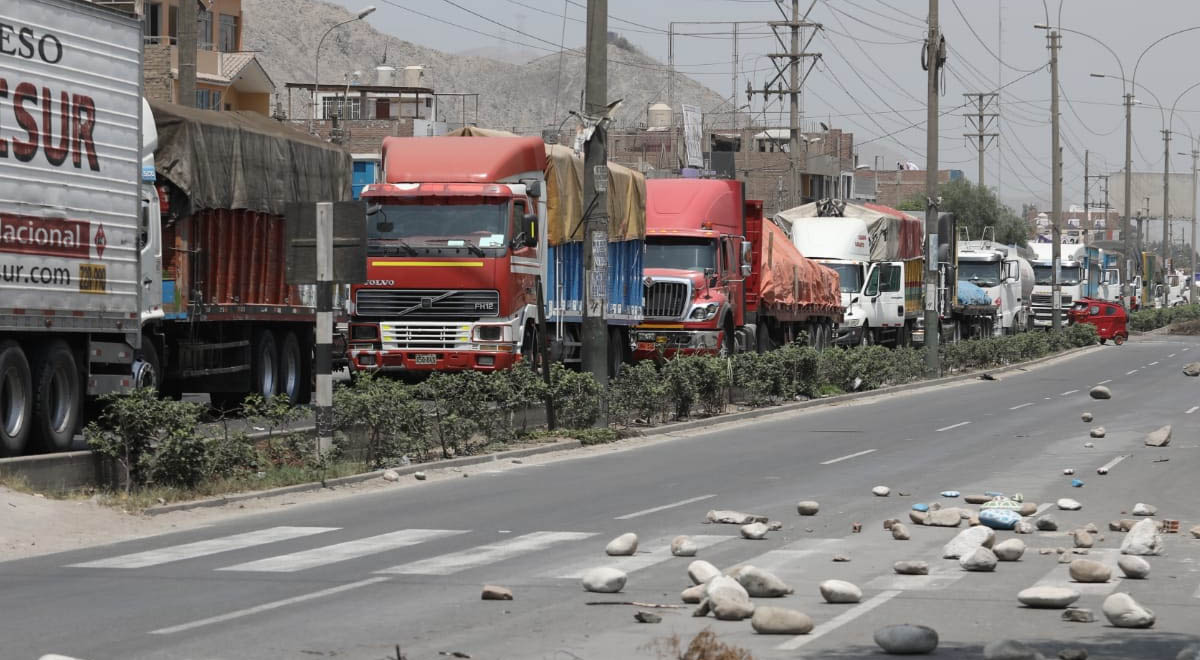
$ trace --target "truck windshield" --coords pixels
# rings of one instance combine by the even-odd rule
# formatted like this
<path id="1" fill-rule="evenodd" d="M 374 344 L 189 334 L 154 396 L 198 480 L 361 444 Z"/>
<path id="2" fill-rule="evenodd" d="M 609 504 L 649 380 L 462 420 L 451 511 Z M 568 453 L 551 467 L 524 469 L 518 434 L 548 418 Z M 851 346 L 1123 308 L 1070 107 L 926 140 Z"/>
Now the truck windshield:
<path id="1" fill-rule="evenodd" d="M 838 273 L 840 282 L 840 290 L 844 293 L 855 293 L 860 291 L 863 283 L 862 278 L 862 269 L 859 264 L 845 263 L 824 263 L 824 265 L 834 270 Z"/>
<path id="2" fill-rule="evenodd" d="M 980 287 L 991 287 L 999 284 L 1001 273 L 1001 265 L 999 261 L 993 262 L 981 262 L 959 261 L 959 279 L 966 280 Z"/>
<path id="3" fill-rule="evenodd" d="M 509 226 L 508 200 L 487 201 L 442 199 L 437 204 L 423 203 L 383 204 L 378 213 L 367 218 L 368 240 L 372 251 L 396 247 L 402 251 L 417 247 L 447 247 L 502 248 L 506 245 Z"/>
<path id="4" fill-rule="evenodd" d="M 716 269 L 716 251 L 714 241 L 706 239 L 665 239 L 655 238 L 646 242 L 644 261 L 644 268 L 678 269 L 702 272 L 708 269 Z"/>
<path id="5" fill-rule="evenodd" d="M 1061 267 L 1059 285 L 1076 285 L 1080 283 L 1082 275 L 1082 268 L 1077 267 Z M 1035 280 L 1035 284 L 1040 285 L 1052 285 L 1053 269 L 1051 265 L 1034 265 Z"/>

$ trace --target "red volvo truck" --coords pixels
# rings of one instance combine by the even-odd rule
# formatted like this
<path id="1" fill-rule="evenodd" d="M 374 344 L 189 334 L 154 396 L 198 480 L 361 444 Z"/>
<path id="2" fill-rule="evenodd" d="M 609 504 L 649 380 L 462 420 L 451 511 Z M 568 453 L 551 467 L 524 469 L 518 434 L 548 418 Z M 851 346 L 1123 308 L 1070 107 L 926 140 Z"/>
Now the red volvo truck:
<path id="1" fill-rule="evenodd" d="M 803 257 L 780 228 L 763 218 L 762 201 L 744 199 L 743 185 L 738 181 L 707 179 L 652 179 L 647 181 L 647 226 L 645 268 L 645 321 L 637 327 L 634 358 L 645 359 L 660 354 L 728 354 L 751 350 L 766 350 L 795 340 L 803 330 L 813 346 L 827 347 L 842 316 L 837 272 Z"/>

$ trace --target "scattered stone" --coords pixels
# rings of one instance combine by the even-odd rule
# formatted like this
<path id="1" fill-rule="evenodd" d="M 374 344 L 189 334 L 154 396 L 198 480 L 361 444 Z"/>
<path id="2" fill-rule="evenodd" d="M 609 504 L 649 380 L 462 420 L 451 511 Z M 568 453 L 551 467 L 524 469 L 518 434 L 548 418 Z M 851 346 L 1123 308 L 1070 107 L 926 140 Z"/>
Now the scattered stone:
<path id="1" fill-rule="evenodd" d="M 1090 533 L 1082 529 L 1076 529 L 1071 533 L 1073 538 L 1074 546 L 1077 548 L 1091 548 L 1094 544 L 1094 539 Z"/>
<path id="2" fill-rule="evenodd" d="M 910 533 L 905 525 L 901 523 L 894 523 L 891 528 L 893 539 L 902 541 L 906 540 L 910 540 L 911 536 Z"/>
<path id="3" fill-rule="evenodd" d="M 747 591 L 735 580 L 729 577 L 719 575 L 708 582 L 706 590 L 707 601 L 715 617 L 720 620 L 741 620 L 749 617 L 753 614 L 754 606 L 750 600 Z"/>
<path id="4" fill-rule="evenodd" d="M 1021 515 L 1016 511 L 1010 509 L 988 508 L 981 511 L 978 515 L 978 522 L 992 529 L 1005 530 L 1013 529 L 1017 523 L 1021 521 Z"/>
<path id="5" fill-rule="evenodd" d="M 1095 443 L 1089 442 L 1085 442 L 1083 446 L 1085 447 L 1083 448 L 1093 448 L 1095 447 Z"/>
<path id="6" fill-rule="evenodd" d="M 1128 531 L 1122 528 L 1121 521 L 1116 520 L 1108 522 L 1108 529 L 1111 531 L 1118 531 L 1116 532 L 1124 531 Z"/>
<path id="7" fill-rule="evenodd" d="M 856 523 L 852 523 L 852 533 L 860 533 L 862 528 L 862 524 L 858 522 L 854 522 Z"/>
<path id="8" fill-rule="evenodd" d="M 971 494 L 963 497 L 964 501 L 969 504 L 982 504 L 991 501 L 993 498 L 987 495 L 977 494 Z"/>
<path id="9" fill-rule="evenodd" d="M 925 524 L 930 526 L 949 527 L 958 527 L 963 519 L 956 508 L 949 508 L 934 511 L 930 511 L 925 520 Z M 915 512 L 910 512 L 910 515 Z"/>
<path id="10" fill-rule="evenodd" d="M 1034 649 L 1021 642 L 1013 640 L 995 640 L 985 645 L 983 649 L 984 660 L 1045 660 L 1043 656 Z"/>
<path id="11" fill-rule="evenodd" d="M 673 538 L 671 545 L 671 552 L 673 556 L 682 557 L 692 557 L 696 555 L 699 549 L 696 543 L 687 536 L 683 535 Z"/>
<path id="12" fill-rule="evenodd" d="M 699 604 L 704 598 L 706 587 L 704 584 L 698 584 L 681 591 L 681 598 L 684 603 L 691 604 Z"/>
<path id="13" fill-rule="evenodd" d="M 662 619 L 661 615 L 639 610 L 634 615 L 635 620 L 640 623 L 655 624 L 660 623 Z"/>
<path id="14" fill-rule="evenodd" d="M 1126 532 L 1130 531 L 1134 525 L 1136 525 L 1138 521 L 1131 519 L 1120 519 L 1118 522 L 1121 531 Z"/>
<path id="15" fill-rule="evenodd" d="M 927 654 L 937 648 L 939 639 L 936 631 L 928 626 L 910 624 L 888 625 L 876 630 L 874 634 L 874 641 L 885 651 L 891 654 Z"/>
<path id="16" fill-rule="evenodd" d="M 910 510 L 908 513 L 911 521 L 915 524 L 923 525 L 928 524 L 929 513 L 914 510 Z"/>
<path id="17" fill-rule="evenodd" d="M 1039 554 L 1044 555 L 1049 555 L 1054 553 L 1054 549 L 1050 548 L 1048 548 L 1042 547 L 1044 548 L 1039 548 Z"/>
<path id="18" fill-rule="evenodd" d="M 1113 626 L 1127 628 L 1148 628 L 1153 626 L 1156 618 L 1153 611 L 1137 603 L 1132 597 L 1125 593 L 1115 593 L 1108 596 L 1103 602 L 1102 610 L 1106 617 Z"/>
<path id="19" fill-rule="evenodd" d="M 993 544 L 995 539 L 995 532 L 987 527 L 980 526 L 969 528 L 960 532 L 949 542 L 943 547 L 942 557 L 948 559 L 958 559 L 969 554 L 978 547 L 990 548 Z"/>
<path id="20" fill-rule="evenodd" d="M 584 590 L 597 593 L 616 593 L 621 591 L 627 582 L 627 574 L 618 569 L 609 567 L 601 567 L 589 570 L 583 576 L 581 582 Z"/>
<path id="21" fill-rule="evenodd" d="M 1071 482 L 1071 486 L 1075 488 L 1082 488 L 1086 483 L 1079 479 L 1073 479 Z"/>
<path id="22" fill-rule="evenodd" d="M 1133 579 L 1144 579 L 1148 577 L 1151 567 L 1147 561 L 1138 556 L 1128 555 L 1123 555 L 1118 560 L 1118 566 L 1126 578 Z"/>
<path id="23" fill-rule="evenodd" d="M 1061 619 L 1064 621 L 1082 623 L 1090 623 L 1095 621 L 1096 619 L 1092 610 L 1085 608 L 1069 608 L 1063 612 Z"/>
<path id="24" fill-rule="evenodd" d="M 1163 548 L 1163 542 L 1156 523 L 1153 519 L 1145 519 L 1133 525 L 1124 539 L 1120 549 L 1123 555 L 1159 555 Z"/>
<path id="25" fill-rule="evenodd" d="M 516 464 L 523 464 L 523 461 L 520 459 L 513 459 L 512 458 L 511 463 Z"/>
<path id="26" fill-rule="evenodd" d="M 1079 555 L 1086 555 L 1091 551 L 1087 548 L 1074 548 L 1070 551 L 1074 554 Z"/>
<path id="27" fill-rule="evenodd" d="M 705 584 L 721 574 L 719 570 L 711 563 L 703 560 L 697 560 L 690 563 L 687 570 L 690 579 L 697 585 Z"/>
<path id="28" fill-rule="evenodd" d="M 960 567 L 964 570 L 972 572 L 989 572 L 994 571 L 998 560 L 997 556 L 989 548 L 983 547 L 978 547 L 969 554 L 962 557 L 959 561 Z"/>
<path id="29" fill-rule="evenodd" d="M 1060 650 L 1057 656 L 1060 660 L 1085 660 L 1089 657 L 1086 649 L 1076 648 Z"/>
<path id="30" fill-rule="evenodd" d="M 1200 525 L 1196 525 L 1191 528 L 1189 532 L 1194 539 L 1200 539 Z"/>
<path id="31" fill-rule="evenodd" d="M 768 521 L 768 517 L 764 515 L 751 514 L 734 511 L 724 510 L 710 510 L 707 514 L 706 519 L 708 523 L 730 524 L 743 525 L 758 522 L 764 523 Z"/>
<path id="32" fill-rule="evenodd" d="M 911 496 L 911 493 L 909 492 L 902 491 L 898 491 L 898 496 L 903 497 L 907 497 Z"/>
<path id="33" fill-rule="evenodd" d="M 414 473 L 413 477 L 417 480 L 426 480 L 426 475 L 423 471 L 419 471 Z"/>
<path id="34" fill-rule="evenodd" d="M 1036 586 L 1020 591 L 1017 596 L 1019 602 L 1031 608 L 1054 609 L 1063 609 L 1080 598 L 1080 592 L 1074 589 L 1066 587 Z"/>
<path id="35" fill-rule="evenodd" d="M 766 606 L 756 607 L 751 620 L 751 626 L 758 634 L 782 634 L 795 635 L 806 634 L 812 630 L 814 626 L 812 619 L 807 615 L 797 610 L 786 608 Z"/>
<path id="36" fill-rule="evenodd" d="M 1089 423 L 1093 421 L 1093 415 L 1089 412 L 1085 412 L 1081 414 L 1082 422 Z"/>
<path id="37" fill-rule="evenodd" d="M 940 493 L 942 497 L 952 498 L 956 498 L 960 496 L 960 492 L 955 490 L 947 490 Z"/>
<path id="38" fill-rule="evenodd" d="M 1146 436 L 1144 443 L 1146 446 L 1157 447 L 1163 447 L 1168 445 L 1172 436 L 1172 425 L 1167 425 L 1157 429 Z"/>
<path id="39" fill-rule="evenodd" d="M 1067 553 L 1067 549 L 1062 547 L 1057 547 L 1055 550 L 1056 554 L 1061 555 Z"/>
<path id="40" fill-rule="evenodd" d="M 928 504 L 922 503 L 916 503 L 911 506 L 912 510 L 922 512 L 928 512 L 930 508 Z"/>
<path id="41" fill-rule="evenodd" d="M 819 584 L 819 590 L 823 598 L 830 603 L 858 603 L 862 597 L 862 590 L 855 585 L 849 582 L 841 580 L 827 580 Z"/>
<path id="42" fill-rule="evenodd" d="M 1057 501 L 1056 506 L 1061 510 L 1072 511 L 1079 510 L 1083 507 L 1079 502 L 1070 498 L 1062 498 Z"/>
<path id="43" fill-rule="evenodd" d="M 740 531 L 743 538 L 754 540 L 760 540 L 765 539 L 769 529 L 767 525 L 761 522 L 757 522 L 744 525 L 740 527 Z"/>
<path id="44" fill-rule="evenodd" d="M 890 493 L 890 489 L 886 486 L 877 486 L 872 489 L 872 493 L 879 497 L 887 497 Z"/>
<path id="45" fill-rule="evenodd" d="M 1038 507 L 1036 503 L 1030 502 L 1022 502 L 1018 512 L 1021 515 L 1026 517 L 1035 515 Z"/>
<path id="46" fill-rule="evenodd" d="M 1068 476 L 1073 475 L 1075 474 L 1075 470 L 1072 468 L 1064 468 L 1063 470 L 1063 474 Z"/>
<path id="47" fill-rule="evenodd" d="M 844 563 L 850 561 L 850 557 L 846 555 L 842 554 L 835 554 L 832 558 L 832 562 Z"/>
<path id="48" fill-rule="evenodd" d="M 1077 582 L 1086 583 L 1101 583 L 1108 582 L 1112 576 L 1111 568 L 1102 562 L 1086 559 L 1077 559 L 1072 561 L 1068 569 L 1071 579 Z"/>
<path id="49" fill-rule="evenodd" d="M 905 575 L 927 575 L 929 571 L 928 563 L 924 561 L 912 560 L 896 561 L 893 566 L 894 571 L 898 574 Z"/>
<path id="50" fill-rule="evenodd" d="M 392 469 L 388 469 L 383 472 L 382 477 L 385 481 L 392 482 L 397 482 L 400 478 L 399 473 Z"/>
<path id="51" fill-rule="evenodd" d="M 513 600 L 513 595 L 511 590 L 502 586 L 490 585 L 484 585 L 482 592 L 482 600 Z"/>
<path id="52" fill-rule="evenodd" d="M 1156 514 L 1157 510 L 1155 506 L 1139 502 L 1135 504 L 1131 512 L 1134 516 L 1152 516 Z"/>
<path id="53" fill-rule="evenodd" d="M 901 522 L 897 519 L 893 518 L 891 519 L 887 519 L 883 521 L 883 529 L 886 531 L 890 531 L 894 524 Z"/>
<path id="54" fill-rule="evenodd" d="M 998 561 L 1019 561 L 1027 547 L 1021 539 L 1011 538 L 1000 543 L 994 546 L 992 550 Z"/>
<path id="55" fill-rule="evenodd" d="M 1185 365 L 1182 370 L 1182 373 L 1187 376 L 1192 377 L 1200 376 L 1200 362 L 1193 362 Z"/>
<path id="56" fill-rule="evenodd" d="M 768 598 L 781 597 L 793 593 L 793 589 L 784 583 L 780 578 L 765 570 L 752 566 L 745 566 L 734 576 L 737 581 L 747 592 L 750 596 L 755 598 L 764 597 Z"/>
<path id="57" fill-rule="evenodd" d="M 627 533 L 619 536 L 608 543 L 605 549 L 606 554 L 610 556 L 631 556 L 636 553 L 638 546 L 638 536 L 634 533 Z"/>
<path id="58" fill-rule="evenodd" d="M 797 510 L 799 515 L 804 516 L 812 516 L 817 514 L 819 510 L 819 503 L 815 501 L 801 501 L 797 503 Z"/>
<path id="59" fill-rule="evenodd" d="M 1069 564 L 1072 560 L 1069 555 L 1059 555 L 1056 563 L 1063 564 Z"/>
<path id="60" fill-rule="evenodd" d="M 1032 534 L 1036 529 L 1032 523 L 1023 520 L 1016 523 L 1013 528 L 1013 531 L 1018 534 Z"/>
<path id="61" fill-rule="evenodd" d="M 772 521 L 767 524 L 768 531 L 779 531 L 783 529 L 783 523 L 780 521 Z"/>
<path id="62" fill-rule="evenodd" d="M 1039 531 L 1057 531 L 1058 527 L 1057 520 L 1051 515 L 1047 514 L 1036 519 L 1035 525 Z"/>
<path id="63" fill-rule="evenodd" d="M 1094 535 L 1099 533 L 1099 529 L 1094 522 L 1088 522 L 1083 529 L 1089 533 Z"/>
<path id="64" fill-rule="evenodd" d="M 1175 660 L 1200 660 L 1200 644 L 1190 644 L 1179 652 L 1176 656 Z"/>
<path id="65" fill-rule="evenodd" d="M 1111 399 L 1111 390 L 1105 386 L 1099 385 L 1089 389 L 1089 394 L 1093 399 L 1104 400 Z"/>
<path id="66" fill-rule="evenodd" d="M 692 613 L 692 617 L 705 617 L 711 611 L 711 604 L 707 598 L 704 598 L 699 604 L 697 608 Z"/>

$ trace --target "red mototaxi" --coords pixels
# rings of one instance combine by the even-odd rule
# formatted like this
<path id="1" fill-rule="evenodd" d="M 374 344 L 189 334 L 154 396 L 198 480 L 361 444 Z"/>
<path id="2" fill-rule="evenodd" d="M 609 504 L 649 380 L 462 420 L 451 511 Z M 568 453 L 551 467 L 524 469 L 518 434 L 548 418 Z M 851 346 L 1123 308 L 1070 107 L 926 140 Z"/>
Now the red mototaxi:
<path id="1" fill-rule="evenodd" d="M 1118 345 L 1122 344 L 1128 339 L 1127 322 L 1127 314 L 1121 305 L 1103 300 L 1088 298 L 1080 298 L 1075 303 L 1068 312 L 1071 323 L 1086 323 L 1095 326 L 1102 345 L 1111 339 Z"/>

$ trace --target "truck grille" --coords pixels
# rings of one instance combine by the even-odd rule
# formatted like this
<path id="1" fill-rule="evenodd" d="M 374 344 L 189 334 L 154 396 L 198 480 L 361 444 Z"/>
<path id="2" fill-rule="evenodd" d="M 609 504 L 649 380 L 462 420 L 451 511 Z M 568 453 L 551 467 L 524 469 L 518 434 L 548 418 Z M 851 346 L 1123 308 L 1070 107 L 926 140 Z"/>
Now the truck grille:
<path id="1" fill-rule="evenodd" d="M 495 317 L 499 315 L 499 296 L 496 290 L 422 290 L 400 289 L 361 289 L 356 294 L 356 307 L 358 315 L 366 317 L 387 317 L 476 319 L 484 317 Z"/>
<path id="2" fill-rule="evenodd" d="M 666 282 L 658 281 L 644 288 L 644 318 L 681 319 L 691 298 L 688 284 L 684 282 Z"/>
<path id="3" fill-rule="evenodd" d="M 446 324 L 428 323 L 416 324 L 385 322 L 380 324 L 382 350 L 430 349 L 443 350 L 454 350 L 470 343 L 471 326 L 467 324 Z"/>
<path id="4" fill-rule="evenodd" d="M 1053 305 L 1053 294 L 1033 294 L 1031 298 L 1032 304 L 1036 306 L 1045 306 L 1049 307 Z M 1062 295 L 1062 304 L 1064 309 L 1072 303 L 1072 297 L 1068 295 Z"/>

